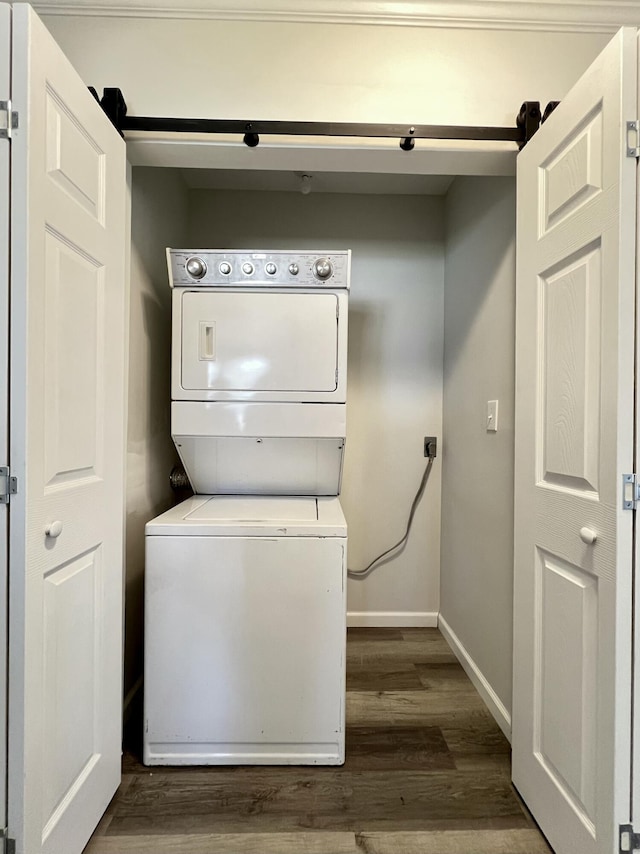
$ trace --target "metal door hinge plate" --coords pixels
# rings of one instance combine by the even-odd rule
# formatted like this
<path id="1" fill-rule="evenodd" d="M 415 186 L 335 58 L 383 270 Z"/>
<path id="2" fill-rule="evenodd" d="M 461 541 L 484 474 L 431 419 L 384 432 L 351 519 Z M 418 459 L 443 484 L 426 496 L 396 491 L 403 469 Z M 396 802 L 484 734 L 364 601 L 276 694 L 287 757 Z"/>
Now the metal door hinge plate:
<path id="1" fill-rule="evenodd" d="M 638 483 L 637 474 L 622 474 L 622 508 L 626 510 L 633 510 L 637 509 L 639 498 L 640 500 L 640 487 Z"/>
<path id="2" fill-rule="evenodd" d="M 12 105 L 10 100 L 0 100 L 0 139 L 9 139 L 13 136 L 13 131 L 19 127 L 19 118 L 18 113 L 12 110 Z"/>
<path id="3" fill-rule="evenodd" d="M 640 849 L 640 834 L 635 833 L 632 825 L 620 825 L 619 830 L 619 850 L 620 854 L 629 854 Z"/>
<path id="4" fill-rule="evenodd" d="M 16 844 L 15 839 L 7 837 L 8 832 L 7 828 L 0 831 L 0 844 L 3 854 L 15 854 L 16 848 Z"/>
<path id="5" fill-rule="evenodd" d="M 640 120 L 626 121 L 626 151 L 627 157 L 634 158 L 640 158 Z"/>
<path id="6" fill-rule="evenodd" d="M 10 496 L 18 493 L 18 487 L 17 478 L 11 475 L 9 467 L 4 466 L 0 466 L 0 504 L 9 504 Z"/>

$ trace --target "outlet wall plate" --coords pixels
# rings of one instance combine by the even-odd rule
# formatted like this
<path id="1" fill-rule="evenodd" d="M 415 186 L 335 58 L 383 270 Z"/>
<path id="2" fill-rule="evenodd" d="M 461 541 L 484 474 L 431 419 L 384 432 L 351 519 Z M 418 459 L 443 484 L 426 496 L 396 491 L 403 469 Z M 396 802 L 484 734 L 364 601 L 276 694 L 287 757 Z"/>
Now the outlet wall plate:
<path id="1" fill-rule="evenodd" d="M 429 437 L 424 437 L 424 457 L 432 459 L 435 459 L 437 455 L 437 437 L 431 436 Z"/>

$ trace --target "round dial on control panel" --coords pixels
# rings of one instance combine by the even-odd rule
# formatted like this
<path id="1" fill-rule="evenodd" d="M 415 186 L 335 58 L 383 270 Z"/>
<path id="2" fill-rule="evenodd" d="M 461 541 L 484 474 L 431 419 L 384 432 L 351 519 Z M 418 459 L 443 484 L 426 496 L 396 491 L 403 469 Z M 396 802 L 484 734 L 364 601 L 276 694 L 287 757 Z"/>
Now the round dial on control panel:
<path id="1" fill-rule="evenodd" d="M 254 266 L 250 263 L 249 262 L 245 262 L 242 266 L 242 270 L 244 274 L 248 275 L 252 274 L 254 270 Z"/>
<path id="2" fill-rule="evenodd" d="M 229 262 L 224 261 L 220 263 L 219 268 L 220 273 L 224 275 L 229 275 L 231 272 L 231 266 Z"/>
<path id="3" fill-rule="evenodd" d="M 299 268 L 298 264 L 294 263 L 291 263 L 288 268 L 290 274 L 296 276 L 299 272 Z"/>
<path id="4" fill-rule="evenodd" d="M 277 267 L 275 263 L 271 262 L 270 262 L 265 265 L 265 270 L 268 275 L 275 275 L 277 271 Z"/>
<path id="5" fill-rule="evenodd" d="M 192 278 L 199 279 L 203 278 L 207 271 L 207 267 L 204 261 L 200 258 L 194 256 L 188 259 L 186 263 L 186 270 Z"/>
<path id="6" fill-rule="evenodd" d="M 321 280 L 327 280 L 331 275 L 333 271 L 331 262 L 325 258 L 321 258 L 315 261 L 313 268 L 314 275 Z"/>

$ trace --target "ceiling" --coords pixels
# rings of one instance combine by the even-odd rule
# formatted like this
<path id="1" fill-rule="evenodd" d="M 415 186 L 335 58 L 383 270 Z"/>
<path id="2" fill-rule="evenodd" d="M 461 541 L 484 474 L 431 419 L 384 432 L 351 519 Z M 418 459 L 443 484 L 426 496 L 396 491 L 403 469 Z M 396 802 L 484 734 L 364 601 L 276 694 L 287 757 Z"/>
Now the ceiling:
<path id="1" fill-rule="evenodd" d="M 326 172 L 315 173 L 303 180 L 303 172 L 268 170 L 185 169 L 180 171 L 188 187 L 193 189 L 254 190 L 300 192 L 303 185 L 307 183 L 312 193 L 353 193 L 376 194 L 445 195 L 453 180 L 453 175 L 419 175 L 372 173 Z"/>

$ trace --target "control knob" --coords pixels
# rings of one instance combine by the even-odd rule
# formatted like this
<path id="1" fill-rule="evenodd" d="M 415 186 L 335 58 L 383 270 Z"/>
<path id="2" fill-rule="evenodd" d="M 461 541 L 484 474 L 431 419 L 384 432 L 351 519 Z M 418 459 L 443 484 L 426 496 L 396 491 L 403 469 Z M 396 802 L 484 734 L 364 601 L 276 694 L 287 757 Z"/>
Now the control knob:
<path id="1" fill-rule="evenodd" d="M 195 279 L 199 279 L 203 278 L 207 271 L 207 267 L 204 261 L 200 258 L 194 256 L 188 259 L 186 263 L 186 269 L 190 276 Z"/>
<path id="2" fill-rule="evenodd" d="M 291 263 L 288 268 L 290 274 L 296 276 L 299 272 L 299 268 L 298 264 L 294 263 Z"/>
<path id="3" fill-rule="evenodd" d="M 254 266 L 250 263 L 249 262 L 245 262 L 242 266 L 242 270 L 244 274 L 248 275 L 252 274 L 254 270 Z"/>
<path id="4" fill-rule="evenodd" d="M 231 272 L 231 266 L 229 262 L 224 261 L 220 263 L 219 268 L 221 274 L 225 275 L 229 275 Z"/>
<path id="5" fill-rule="evenodd" d="M 268 275 L 275 275 L 277 271 L 277 267 L 275 263 L 271 262 L 270 262 L 265 265 L 265 270 Z"/>
<path id="6" fill-rule="evenodd" d="M 321 258 L 315 261 L 313 269 L 314 274 L 318 279 L 325 280 L 331 276 L 333 269 L 330 261 L 325 258 Z"/>

